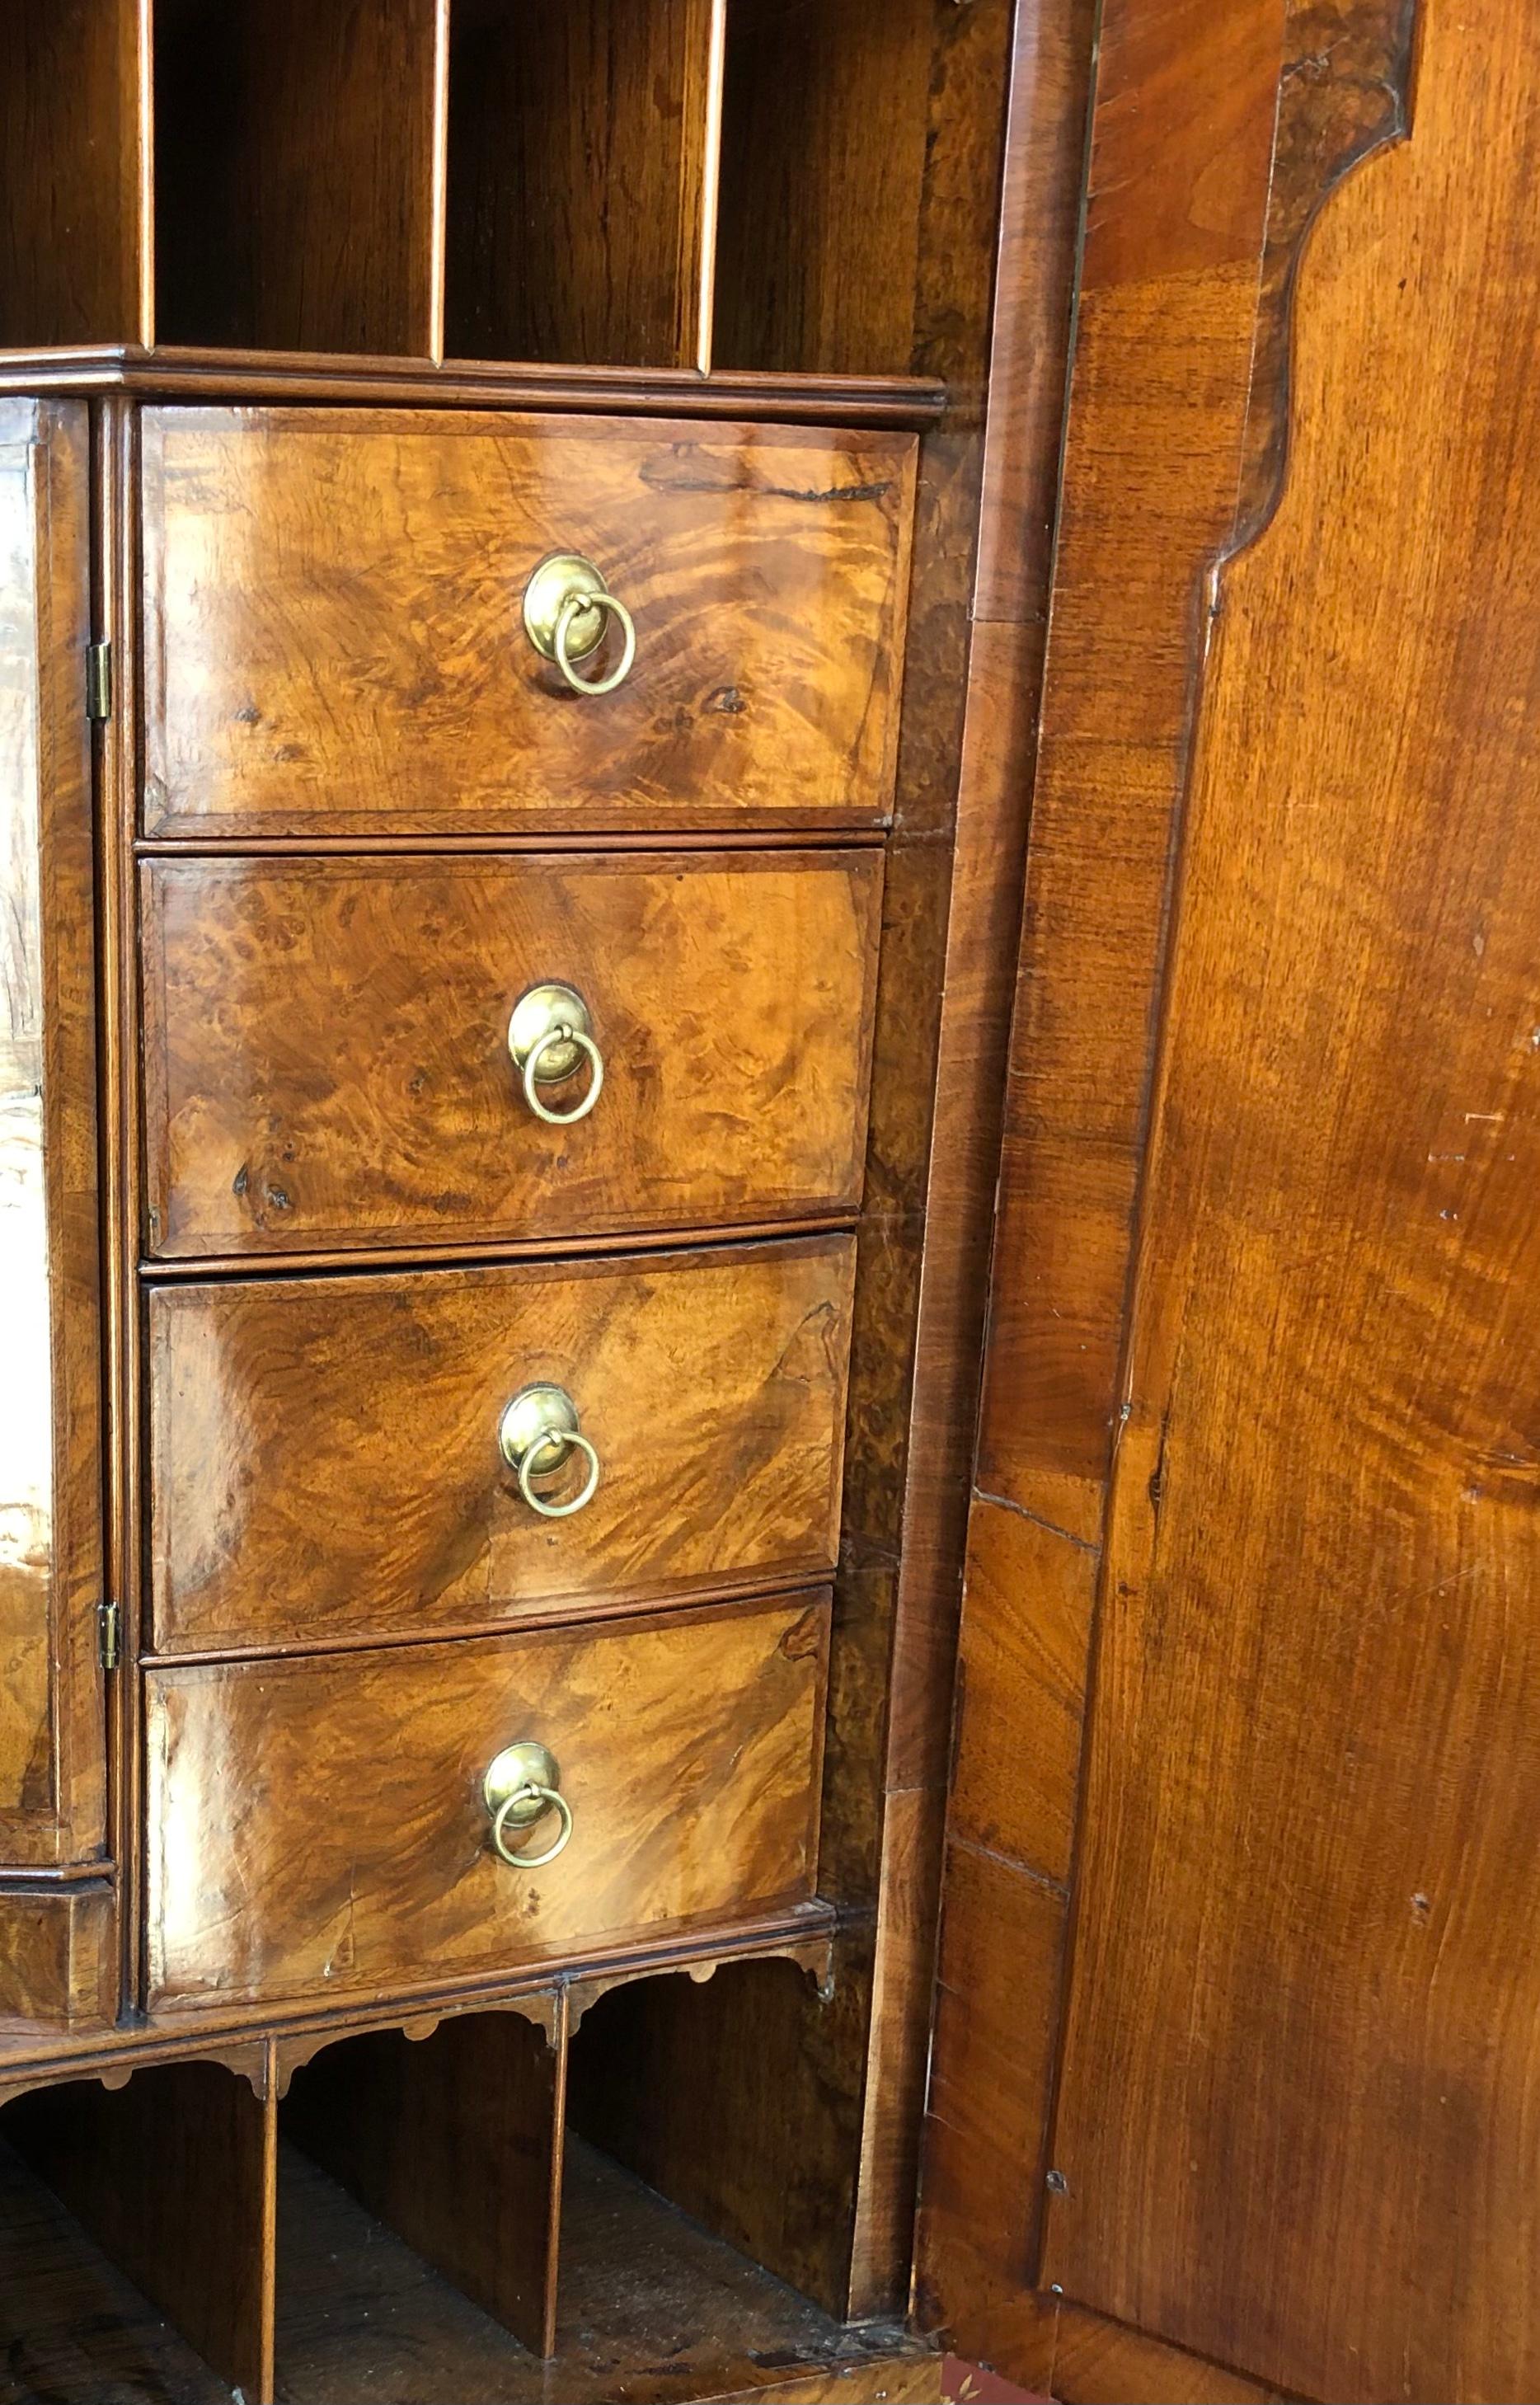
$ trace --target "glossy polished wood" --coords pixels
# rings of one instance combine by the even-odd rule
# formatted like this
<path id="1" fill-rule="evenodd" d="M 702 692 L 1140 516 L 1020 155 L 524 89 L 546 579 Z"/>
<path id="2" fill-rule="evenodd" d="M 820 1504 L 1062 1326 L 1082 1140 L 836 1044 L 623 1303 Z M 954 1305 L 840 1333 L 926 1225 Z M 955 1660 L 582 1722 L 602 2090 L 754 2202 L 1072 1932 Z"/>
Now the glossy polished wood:
<path id="1" fill-rule="evenodd" d="M 889 807 L 896 744 L 915 445 L 905 437 L 662 425 L 643 434 L 619 421 L 520 421 L 493 415 L 147 409 L 143 421 L 146 644 L 146 834 L 259 835 L 875 823 Z M 558 549 L 593 559 L 637 622 L 637 662 L 619 691 L 595 699 L 573 695 L 524 633 L 521 598 L 534 567 Z"/>
<path id="2" fill-rule="evenodd" d="M 434 351 L 438 320 L 436 206 L 439 0 L 154 0 L 156 331 L 173 343 L 393 354 Z"/>
<path id="3" fill-rule="evenodd" d="M 72 1883 L 50 1888 L 42 1884 L 0 1886 L 0 2054 L 31 2047 L 66 2032 L 75 2037 L 107 2029 L 117 2015 L 116 1902 L 110 1887 Z"/>
<path id="4" fill-rule="evenodd" d="M 482 1974 L 629 1934 L 791 1903 L 813 1892 L 828 1606 L 802 1598 L 600 1629 L 236 1667 L 159 1667 L 147 1678 L 149 1993 L 157 2005 L 293 1997 Z M 555 1754 L 576 1828 L 566 1852 L 545 1870 L 516 1872 L 493 1854 L 480 1780 L 498 1750 L 529 1736 Z"/>
<path id="5" fill-rule="evenodd" d="M 82 404 L 0 403 L 0 869 L 7 903 L 0 927 L 0 1314 L 6 1329 L 7 1372 L 0 1385 L 0 1865 L 80 1863 L 101 1854 L 105 1841 L 105 1769 L 94 1613 L 102 1595 L 101 1411 L 97 1307 L 94 967 L 90 742 L 82 706 L 89 604 L 89 458 Z"/>
<path id="6" fill-rule="evenodd" d="M 860 1194 L 882 857 L 870 852 L 384 861 L 156 861 L 144 871 L 148 1249 L 171 1257 L 539 1236 L 828 1215 L 853 1206 Z M 586 1000 L 607 1066 L 599 1104 L 581 1122 L 550 1127 L 530 1113 L 506 1045 L 511 1006 L 531 985 L 555 977 Z M 577 1084 L 550 1092 L 564 1110 L 582 1096 Z"/>
<path id="7" fill-rule="evenodd" d="M 153 1644 L 165 1652 L 443 1630 L 488 1620 L 831 1574 L 836 1553 L 854 1244 L 829 1239 L 627 1261 L 160 1288 L 148 1298 Z M 497 1447 L 498 1420 L 513 1394 L 537 1381 L 565 1387 L 603 1465 L 597 1493 L 580 1515 L 553 1524 L 530 1511 Z M 567 1500 L 575 1473 L 550 1498 Z"/>
<path id="8" fill-rule="evenodd" d="M 699 354 L 702 283 L 707 269 L 707 182 L 715 166 L 709 72 L 714 0 L 649 0 L 641 7 L 590 0 L 536 13 L 521 0 L 455 0 L 451 19 L 446 342 L 456 358 L 693 366 Z"/>
<path id="9" fill-rule="evenodd" d="M 1426 7 L 1412 140 L 1353 177 L 1320 219 L 1298 274 L 1289 476 L 1277 516 L 1224 576 L 1197 728 L 1108 1549 L 1109 1592 L 1090 1745 L 1084 1890 L 1056 2150 L 1069 2190 L 1051 2206 L 1046 2271 L 1081 2300 L 1296 2392 L 1342 2399 L 1519 2398 L 1540 2384 L 1540 2225 L 1531 2157 L 1540 1984 L 1529 1936 L 1539 1897 L 1528 1832 L 1538 1812 L 1534 1358 L 1540 1332 L 1540 1041 L 1534 1006 L 1537 744 L 1530 632 L 1540 599 L 1540 543 L 1526 499 L 1540 456 L 1530 203 L 1539 162 L 1525 30 L 1508 10 Z M 1350 395 L 1339 371 L 1349 352 L 1374 364 Z"/>

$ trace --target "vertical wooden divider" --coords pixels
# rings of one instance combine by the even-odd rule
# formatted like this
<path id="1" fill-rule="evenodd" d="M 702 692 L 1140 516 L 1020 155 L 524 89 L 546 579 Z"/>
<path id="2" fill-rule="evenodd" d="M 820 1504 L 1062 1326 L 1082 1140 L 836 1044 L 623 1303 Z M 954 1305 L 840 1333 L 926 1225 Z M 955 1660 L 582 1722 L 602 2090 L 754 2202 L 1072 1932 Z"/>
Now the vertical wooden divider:
<path id="1" fill-rule="evenodd" d="M 717 250 L 720 203 L 728 0 L 710 0 L 699 194 L 700 233 L 697 268 L 694 364 L 702 375 L 709 373 L 713 363 Z"/>
<path id="2" fill-rule="evenodd" d="M 427 352 L 434 365 L 441 365 L 445 355 L 448 179 L 448 130 L 451 0 L 435 0 L 433 37 L 428 266 Z"/>
<path id="3" fill-rule="evenodd" d="M 332 2046 L 297 2072 L 284 2111 L 286 2134 L 380 2220 L 537 2355 L 549 2357 L 554 2347 L 567 2061 L 567 2009 L 564 1991 L 524 2003 L 357 2036 Z M 543 2006 L 540 2021 L 525 2016 Z"/>
<path id="4" fill-rule="evenodd" d="M 264 2053 L 263 2096 L 243 2074 L 210 2060 L 149 2066 L 115 2090 L 90 2079 L 24 2096 L 6 2110 L 5 2135 L 108 2257 L 171 2321 L 215 2371 L 257 2405 L 271 2405 L 273 2394 L 276 2133 L 276 2093 L 270 2046 Z"/>

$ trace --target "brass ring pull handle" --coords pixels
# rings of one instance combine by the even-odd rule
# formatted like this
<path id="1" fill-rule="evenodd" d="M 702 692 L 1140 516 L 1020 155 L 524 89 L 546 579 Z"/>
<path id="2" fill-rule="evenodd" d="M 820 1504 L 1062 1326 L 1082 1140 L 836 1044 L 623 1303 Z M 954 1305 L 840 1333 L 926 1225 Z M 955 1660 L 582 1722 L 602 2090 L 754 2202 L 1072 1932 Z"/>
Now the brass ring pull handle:
<path id="1" fill-rule="evenodd" d="M 557 1519 L 572 1516 L 588 1506 L 598 1487 L 602 1472 L 598 1451 L 579 1428 L 577 1406 L 562 1387 L 549 1384 L 536 1384 L 522 1389 L 505 1408 L 499 1424 L 498 1442 L 504 1458 L 516 1473 L 521 1496 L 529 1508 L 542 1517 Z M 548 1501 L 534 1492 L 533 1479 L 551 1476 L 563 1468 L 575 1450 L 586 1457 L 587 1472 L 578 1496 L 561 1504 Z"/>
<path id="2" fill-rule="evenodd" d="M 626 680 L 637 658 L 637 626 L 627 608 L 609 588 L 601 572 L 580 554 L 553 553 L 538 564 L 525 591 L 523 609 L 525 627 L 531 643 L 542 657 L 554 663 L 568 687 L 583 696 L 599 696 L 616 690 Z M 597 652 L 611 620 L 622 633 L 622 655 L 617 665 L 603 677 L 580 677 L 576 665 Z"/>
<path id="3" fill-rule="evenodd" d="M 547 982 L 530 988 L 518 1001 L 509 1020 L 508 1048 L 521 1076 L 524 1094 L 530 1111 L 544 1123 L 559 1126 L 575 1124 L 595 1109 L 604 1086 L 605 1065 L 602 1054 L 593 1036 L 591 1016 L 581 995 L 566 984 Z M 539 1086 L 565 1084 L 586 1060 L 590 1072 L 587 1090 L 571 1108 L 553 1110 L 539 1096 Z"/>
<path id="4" fill-rule="evenodd" d="M 487 1768 L 483 1782 L 483 1800 L 492 1819 L 491 1841 L 496 1853 L 511 1867 L 525 1870 L 542 1868 L 563 1852 L 574 1832 L 573 1809 L 559 1791 L 560 1766 L 545 1748 L 533 1740 L 524 1740 L 501 1751 Z M 511 1850 L 507 1838 L 509 1828 L 531 1828 L 553 1810 L 560 1823 L 555 1838 L 539 1852 L 523 1853 Z"/>

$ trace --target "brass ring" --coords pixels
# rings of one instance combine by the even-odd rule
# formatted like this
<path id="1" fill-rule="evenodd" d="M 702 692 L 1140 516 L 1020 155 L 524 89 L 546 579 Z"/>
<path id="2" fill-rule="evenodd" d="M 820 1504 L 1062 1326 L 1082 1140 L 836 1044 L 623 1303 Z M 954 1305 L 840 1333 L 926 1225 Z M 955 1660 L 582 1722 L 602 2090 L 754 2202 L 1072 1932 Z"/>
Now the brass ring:
<path id="1" fill-rule="evenodd" d="M 516 1789 L 503 1800 L 493 1820 L 492 1843 L 500 1859 L 511 1867 L 530 1870 L 545 1866 L 563 1851 L 573 1835 L 574 1818 L 571 1807 L 558 1790 L 531 1783 Z M 526 1855 L 511 1851 L 504 1838 L 507 1821 L 513 1809 L 532 1798 L 539 1798 L 561 1816 L 562 1826 L 554 1842 L 539 1854 Z"/>
<path id="2" fill-rule="evenodd" d="M 558 1519 L 575 1514 L 584 1509 L 594 1497 L 601 1479 L 601 1464 L 595 1445 L 577 1428 L 554 1431 L 547 1438 L 529 1446 L 519 1462 L 517 1475 L 521 1495 L 529 1507 L 542 1516 Z M 586 1456 L 591 1467 L 581 1490 L 574 1499 L 565 1504 L 551 1504 L 535 1496 L 529 1482 L 540 1455 L 545 1451 L 548 1443 L 557 1443 L 579 1448 Z M 551 1466 L 555 1470 L 565 1465 L 566 1455 L 561 1462 Z"/>
<path id="3" fill-rule="evenodd" d="M 634 619 L 622 600 L 605 589 L 580 590 L 569 593 L 558 612 L 553 638 L 553 659 L 570 688 L 581 696 L 596 697 L 616 690 L 625 680 L 634 665 L 637 648 L 637 633 Z M 623 637 L 622 657 L 617 667 L 605 678 L 591 681 L 578 675 L 568 654 L 568 640 L 578 617 L 595 609 L 611 614 L 621 626 Z"/>
<path id="4" fill-rule="evenodd" d="M 559 1126 L 576 1123 L 588 1116 L 595 1106 L 604 1084 L 605 1068 L 602 1054 L 594 1040 L 584 1032 L 567 1023 L 552 1027 L 535 1045 L 525 1059 L 523 1071 L 523 1085 L 525 1100 L 533 1113 L 545 1123 Z M 576 1107 L 564 1113 L 551 1110 L 539 1099 L 536 1090 L 538 1065 L 544 1053 L 560 1044 L 575 1045 L 587 1058 L 593 1071 L 588 1090 Z"/>

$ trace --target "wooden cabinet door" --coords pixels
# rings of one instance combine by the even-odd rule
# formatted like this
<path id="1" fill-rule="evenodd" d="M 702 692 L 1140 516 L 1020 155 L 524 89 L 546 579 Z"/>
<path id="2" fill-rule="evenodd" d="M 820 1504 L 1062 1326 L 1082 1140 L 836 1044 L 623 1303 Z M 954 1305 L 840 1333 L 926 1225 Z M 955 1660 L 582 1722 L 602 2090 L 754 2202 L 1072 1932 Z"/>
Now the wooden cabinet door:
<path id="1" fill-rule="evenodd" d="M 1058 2398 L 1527 2399 L 1540 2394 L 1540 249 L 1533 21 L 1502 0 L 1106 0 L 967 1586 L 924 2217 L 921 2289 L 965 2342 Z"/>
<path id="2" fill-rule="evenodd" d="M 89 597 L 89 453 L 86 406 L 0 401 L 0 1870 L 89 1862 L 104 1849 L 105 1765 L 97 1628 L 102 1557 L 91 760 L 85 683 Z"/>

